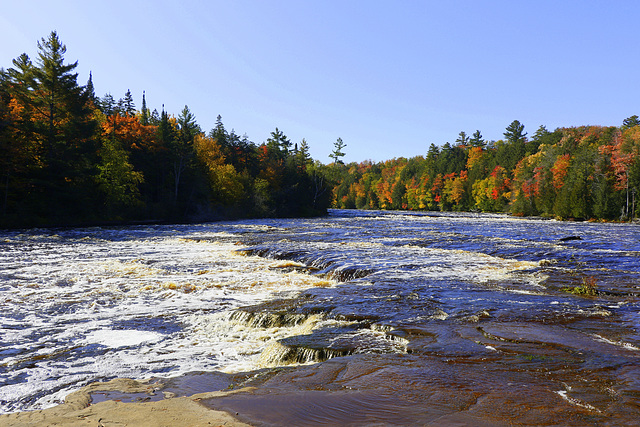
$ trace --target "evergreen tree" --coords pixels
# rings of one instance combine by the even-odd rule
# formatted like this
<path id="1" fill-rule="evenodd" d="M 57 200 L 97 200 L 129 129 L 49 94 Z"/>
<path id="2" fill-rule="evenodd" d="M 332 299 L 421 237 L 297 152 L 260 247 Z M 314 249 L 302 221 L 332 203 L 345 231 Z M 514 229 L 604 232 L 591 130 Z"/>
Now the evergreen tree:
<path id="1" fill-rule="evenodd" d="M 93 192 L 93 181 L 91 177 L 97 151 L 97 141 L 95 134 L 97 126 L 90 107 L 89 96 L 84 87 L 78 85 L 75 70 L 77 63 L 65 64 L 64 59 L 66 48 L 54 30 L 49 37 L 38 42 L 38 59 L 29 76 L 28 105 L 34 109 L 33 124 L 34 130 L 43 148 L 43 155 L 47 176 L 43 177 L 41 202 L 49 204 L 42 209 L 58 208 L 63 215 L 71 209 L 73 215 L 77 214 L 82 215 L 81 208 L 92 209 L 88 204 L 74 207 L 70 201 L 82 194 L 87 196 Z M 93 200 L 88 196 L 86 201 Z"/>
<path id="2" fill-rule="evenodd" d="M 503 158 L 499 164 L 505 167 L 508 171 L 512 171 L 520 160 L 525 156 L 526 152 L 525 146 L 527 133 L 524 130 L 524 126 L 518 120 L 514 120 L 506 129 L 504 135 L 508 143 L 503 146 Z"/>
<path id="3" fill-rule="evenodd" d="M 214 128 L 209 132 L 209 137 L 215 140 L 222 147 L 227 146 L 227 138 L 228 134 L 223 124 L 221 115 L 217 115 L 216 124 Z"/>
<path id="4" fill-rule="evenodd" d="M 342 151 L 346 146 L 346 145 L 342 140 L 341 138 L 338 138 L 336 142 L 334 144 L 334 149 L 330 155 L 328 156 L 334 160 L 334 164 L 344 164 L 342 160 L 341 160 L 345 155 L 346 154 Z"/>
<path id="5" fill-rule="evenodd" d="M 640 125 L 640 118 L 636 115 L 626 118 L 623 122 L 622 130 L 634 127 Z"/>
<path id="6" fill-rule="evenodd" d="M 467 146 L 469 143 L 470 139 L 464 131 L 460 131 L 459 135 L 455 142 L 460 146 Z"/>
<path id="7" fill-rule="evenodd" d="M 284 159 L 288 157 L 290 148 L 292 144 L 285 134 L 276 127 L 275 131 L 271 132 L 270 137 L 266 140 L 266 145 L 271 153 L 275 153 L 279 159 Z"/>
<path id="8" fill-rule="evenodd" d="M 432 143 L 431 143 L 427 153 L 426 160 L 426 166 L 427 170 L 435 172 L 436 168 L 436 163 L 440 153 L 440 151 L 439 147 Z"/>
<path id="9" fill-rule="evenodd" d="M 125 96 L 122 100 L 121 105 L 122 112 L 123 114 L 127 114 L 131 116 L 135 115 L 135 107 L 132 95 L 129 89 L 125 94 Z"/>
<path id="10" fill-rule="evenodd" d="M 158 109 L 154 109 L 151 114 L 149 119 L 149 123 L 152 125 L 157 126 L 160 124 L 162 119 L 160 115 L 157 110 Z"/>
<path id="11" fill-rule="evenodd" d="M 512 143 L 521 142 L 525 143 L 527 133 L 524 130 L 524 126 L 518 120 L 514 120 L 506 129 L 504 135 L 507 140 Z"/>
<path id="12" fill-rule="evenodd" d="M 479 130 L 476 130 L 469 141 L 472 146 L 475 147 L 484 147 L 486 143 L 485 142 Z"/>
<path id="13" fill-rule="evenodd" d="M 146 126 L 149 125 L 149 111 L 147 107 L 146 100 L 145 91 L 143 91 L 142 103 L 140 119 L 141 124 Z"/>
<path id="14" fill-rule="evenodd" d="M 98 101 L 95 91 L 92 79 L 92 74 L 90 71 L 89 78 L 85 87 L 85 92 L 90 101 L 95 105 L 97 105 L 97 101 Z"/>
<path id="15" fill-rule="evenodd" d="M 113 115 L 119 112 L 119 108 L 113 96 L 109 93 L 108 93 L 98 100 L 99 107 L 102 112 L 103 113 L 108 116 Z"/>
<path id="16" fill-rule="evenodd" d="M 300 146 L 296 153 L 297 160 L 298 164 L 302 167 L 306 167 L 306 165 L 310 164 L 312 160 L 309 151 L 309 146 L 306 140 L 303 138 L 300 144 Z"/>
<path id="17" fill-rule="evenodd" d="M 182 140 L 183 144 L 187 145 L 193 143 L 194 136 L 202 132 L 201 131 L 200 126 L 197 124 L 195 116 L 186 105 L 178 118 L 178 124 L 180 131 L 180 136 Z"/>

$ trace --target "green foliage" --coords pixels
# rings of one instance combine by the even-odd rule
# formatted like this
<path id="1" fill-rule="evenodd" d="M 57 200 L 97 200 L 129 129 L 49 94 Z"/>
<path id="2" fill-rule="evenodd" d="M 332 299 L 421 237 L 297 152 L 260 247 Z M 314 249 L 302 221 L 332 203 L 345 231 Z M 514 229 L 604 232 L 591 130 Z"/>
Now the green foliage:
<path id="1" fill-rule="evenodd" d="M 91 75 L 85 88 L 77 84 L 76 63 L 66 64 L 64 58 L 66 49 L 54 31 L 49 37 L 38 42 L 38 56 L 35 65 L 25 53 L 13 61 L 13 67 L 6 71 L 0 69 L 0 226 L 56 225 L 111 221 L 144 220 L 184 221 L 255 216 L 303 216 L 324 214 L 330 203 L 330 182 L 321 166 L 313 163 L 306 140 L 293 150 L 289 139 L 278 129 L 259 147 L 248 139 L 226 131 L 219 115 L 215 128 L 206 137 L 186 105 L 177 118 L 164 111 L 149 113 L 144 92 L 141 112 L 136 111 L 130 90 L 117 102 L 111 94 L 96 98 Z"/>
<path id="2" fill-rule="evenodd" d="M 463 131 L 458 137 L 457 147 L 446 143 L 441 147 L 431 144 L 425 157 L 419 156 L 408 160 L 400 159 L 377 163 L 365 162 L 336 169 L 333 206 L 341 208 L 433 210 L 463 210 L 491 212 L 510 212 L 516 215 L 538 215 L 585 220 L 596 218 L 611 220 L 637 217 L 640 194 L 640 126 L 629 118 L 621 128 L 590 126 L 574 128 L 560 128 L 549 132 L 543 125 L 536 131 L 531 141 L 527 141 L 523 125 L 516 121 L 508 125 L 504 140 L 485 145 L 478 130 L 470 140 Z"/>
<path id="3" fill-rule="evenodd" d="M 342 159 L 345 155 L 346 154 L 342 151 L 346 146 L 346 145 L 342 140 L 341 138 L 338 138 L 336 142 L 334 144 L 334 149 L 332 153 L 328 156 L 334 160 L 334 164 L 343 163 Z"/>
<path id="4" fill-rule="evenodd" d="M 122 209 L 138 206 L 140 202 L 139 198 L 140 196 L 138 186 L 143 180 L 142 173 L 134 170 L 132 165 L 129 161 L 129 154 L 123 149 L 118 141 L 108 137 L 104 142 L 100 154 L 101 161 L 97 166 L 98 172 L 96 176 L 96 180 L 100 189 L 103 193 L 105 197 L 105 206 L 111 211 L 109 216 L 118 216 L 118 212 Z"/>
<path id="5" fill-rule="evenodd" d="M 581 296 L 594 296 L 598 294 L 596 280 L 593 276 L 583 278 L 581 284 L 577 286 L 573 287 L 566 287 L 562 289 L 565 292 Z"/>
<path id="6" fill-rule="evenodd" d="M 331 155 L 332 165 L 325 165 L 310 158 L 307 140 L 294 145 L 278 127 L 261 145 L 226 129 L 218 115 L 215 127 L 205 135 L 187 105 L 177 117 L 154 109 L 150 114 L 144 92 L 141 111 L 136 111 L 130 90 L 117 102 L 111 94 L 96 98 L 91 75 L 85 87 L 77 84 L 76 63 L 67 64 L 64 59 L 66 48 L 54 32 L 38 43 L 38 55 L 34 63 L 25 53 L 13 60 L 11 69 L 0 70 L 0 226 L 45 225 L 137 219 L 184 221 L 250 216 L 291 216 L 323 214 L 329 205 L 341 208 L 481 211 L 585 219 L 627 220 L 637 218 L 640 195 L 640 120 L 637 115 L 625 119 L 620 127 L 589 126 L 560 128 L 550 131 L 541 125 L 529 141 L 523 124 L 516 120 L 506 127 L 503 140 L 486 142 L 478 129 L 471 137 L 462 131 L 454 144 L 430 145 L 425 155 L 382 162 L 343 163 L 345 143 L 338 137 Z"/>

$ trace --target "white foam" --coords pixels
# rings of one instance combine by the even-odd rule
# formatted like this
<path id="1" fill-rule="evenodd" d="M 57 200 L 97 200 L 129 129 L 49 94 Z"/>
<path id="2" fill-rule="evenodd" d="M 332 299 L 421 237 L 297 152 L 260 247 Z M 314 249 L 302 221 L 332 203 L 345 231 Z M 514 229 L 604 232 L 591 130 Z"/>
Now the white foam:
<path id="1" fill-rule="evenodd" d="M 0 304 L 0 320 L 7 328 L 2 338 L 10 343 L 12 351 L 3 353 L 2 363 L 13 369 L 0 377 L 0 401 L 0 412 L 29 409 L 40 409 L 55 404 L 66 393 L 96 379 L 116 376 L 142 378 L 152 375 L 173 376 L 192 371 L 219 369 L 228 364 L 241 364 L 251 356 L 241 342 L 223 341 L 213 346 L 181 328 L 180 322 L 184 317 L 263 302 L 277 293 L 296 291 L 316 286 L 333 286 L 335 282 L 321 278 L 274 268 L 273 260 L 237 254 L 236 236 L 230 233 L 212 232 L 205 225 L 200 232 L 166 234 L 151 230 L 139 232 L 140 237 L 123 236 L 117 231 L 91 230 L 96 233 L 88 239 L 86 235 L 60 243 L 60 238 L 45 235 L 21 236 L 19 244 L 0 252 L 0 264 L 7 289 Z M 165 321 L 172 330 L 165 333 L 151 325 L 147 328 L 136 328 L 135 323 L 147 323 L 147 319 L 161 327 Z M 20 403 L 24 398 L 41 394 L 48 396 L 27 404 Z M 90 349 L 95 345 L 105 346 L 105 350 Z M 20 244 L 29 244 L 27 251 Z"/>
<path id="2" fill-rule="evenodd" d="M 593 334 L 592 336 L 594 336 L 598 341 L 613 345 L 619 347 L 629 350 L 636 351 L 640 351 L 640 348 L 629 343 L 628 343 L 621 341 L 614 341 L 597 334 Z"/>
<path id="3" fill-rule="evenodd" d="M 566 401 L 573 405 L 587 409 L 596 412 L 601 413 L 601 411 L 593 406 L 584 402 L 578 400 L 567 395 L 567 391 L 562 390 L 560 391 L 555 391 L 555 393 L 559 395 Z"/>
<path id="4" fill-rule="evenodd" d="M 135 346 L 140 344 L 160 341 L 163 337 L 162 334 L 150 331 L 128 330 L 121 330 L 105 329 L 91 332 L 84 341 L 85 344 L 101 344 L 113 348 Z"/>

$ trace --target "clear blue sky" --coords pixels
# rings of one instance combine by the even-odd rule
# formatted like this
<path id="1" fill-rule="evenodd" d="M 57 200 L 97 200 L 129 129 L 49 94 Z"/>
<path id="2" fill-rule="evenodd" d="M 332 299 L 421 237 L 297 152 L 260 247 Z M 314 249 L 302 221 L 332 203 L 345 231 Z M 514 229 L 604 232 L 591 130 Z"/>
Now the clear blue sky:
<path id="1" fill-rule="evenodd" d="M 109 92 L 118 100 L 130 88 L 138 109 L 145 89 L 148 106 L 177 115 L 187 104 L 205 131 L 211 130 L 219 113 L 226 127 L 261 144 L 277 126 L 294 142 L 307 139 L 313 157 L 325 164 L 338 136 L 347 144 L 345 161 L 380 160 L 425 154 L 431 143 L 454 142 L 461 130 L 471 134 L 477 129 L 489 140 L 502 139 L 505 127 L 516 118 L 531 136 L 541 124 L 552 130 L 561 126 L 594 125 L 620 125 L 625 118 L 640 113 L 640 2 L 608 0 L 456 1 L 257 0 L 193 1 L 22 1 L 5 1 L 0 14 L 0 67 L 9 68 L 12 60 L 24 52 L 35 59 L 38 40 L 55 29 L 67 47 L 67 62 L 78 61 L 79 83 L 85 84 L 91 70 L 97 95 Z"/>

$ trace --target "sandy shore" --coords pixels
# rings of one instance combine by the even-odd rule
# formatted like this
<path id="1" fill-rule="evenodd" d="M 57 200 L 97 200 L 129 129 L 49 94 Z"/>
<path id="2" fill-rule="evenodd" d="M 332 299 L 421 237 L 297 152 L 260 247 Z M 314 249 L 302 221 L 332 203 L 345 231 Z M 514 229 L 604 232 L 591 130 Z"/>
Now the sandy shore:
<path id="1" fill-rule="evenodd" d="M 30 426 L 95 426 L 103 427 L 120 426 L 154 427 L 169 426 L 247 426 L 226 412 L 209 409 L 198 402 L 204 399 L 211 399 L 249 390 L 243 389 L 226 392 L 199 393 L 188 397 L 173 397 L 156 401 L 140 402 L 125 402 L 114 400 L 108 400 L 92 404 L 91 393 L 98 392 L 113 392 L 154 394 L 159 385 L 127 379 L 116 379 L 105 383 L 94 383 L 67 396 L 65 403 L 48 409 L 10 414 L 0 416 L 0 425 L 5 427 Z"/>

